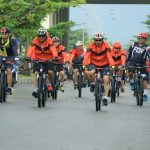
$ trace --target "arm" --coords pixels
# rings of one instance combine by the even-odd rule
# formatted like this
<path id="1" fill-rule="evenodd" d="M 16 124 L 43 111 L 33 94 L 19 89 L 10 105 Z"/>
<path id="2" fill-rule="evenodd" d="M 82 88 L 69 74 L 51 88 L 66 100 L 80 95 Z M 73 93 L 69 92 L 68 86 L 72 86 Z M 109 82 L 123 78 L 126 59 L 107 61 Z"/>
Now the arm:
<path id="1" fill-rule="evenodd" d="M 115 60 L 114 62 L 113 58 L 111 54 L 111 51 L 107 51 L 107 57 L 109 64 L 109 66 L 115 66 Z"/>
<path id="2" fill-rule="evenodd" d="M 128 51 L 128 55 L 126 59 L 126 63 L 128 63 L 129 62 L 132 55 L 132 49 L 133 51 L 134 42 L 130 47 Z"/>
<path id="3" fill-rule="evenodd" d="M 18 56 L 18 45 L 15 39 L 11 39 L 11 40 L 12 45 L 11 43 L 12 47 L 13 56 Z"/>
<path id="4" fill-rule="evenodd" d="M 53 56 L 53 58 L 58 57 L 58 54 L 55 46 L 53 44 L 50 48 L 50 50 Z"/>
<path id="5" fill-rule="evenodd" d="M 83 65 L 85 65 L 86 66 L 90 64 L 90 62 L 91 52 L 89 48 L 85 53 L 83 61 Z"/>

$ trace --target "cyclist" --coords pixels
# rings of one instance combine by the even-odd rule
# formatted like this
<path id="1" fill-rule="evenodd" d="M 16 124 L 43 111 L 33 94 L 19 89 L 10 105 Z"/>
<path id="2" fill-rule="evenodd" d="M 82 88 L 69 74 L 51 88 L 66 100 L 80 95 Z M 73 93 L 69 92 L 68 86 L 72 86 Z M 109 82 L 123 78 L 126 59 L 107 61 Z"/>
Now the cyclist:
<path id="1" fill-rule="evenodd" d="M 119 70 L 118 74 L 119 76 L 119 80 L 121 88 L 121 92 L 124 92 L 123 84 L 124 86 L 124 84 L 122 80 L 123 74 L 123 67 L 125 66 L 126 58 L 126 54 L 124 50 L 123 50 L 121 45 L 120 42 L 114 42 L 114 44 L 113 44 L 111 49 L 109 53 L 108 54 L 109 65 L 112 67 L 115 66 L 117 66 Z"/>
<path id="2" fill-rule="evenodd" d="M 42 27 L 37 31 L 37 37 L 34 38 L 31 44 L 31 45 L 28 50 L 27 57 L 33 60 L 45 61 L 50 60 L 57 58 L 58 55 L 55 47 L 51 38 L 47 36 L 47 30 Z M 49 80 L 48 87 L 48 91 L 52 91 L 52 86 L 51 84 L 53 76 L 53 67 L 52 63 L 45 63 L 46 69 L 47 71 L 48 69 L 48 76 Z M 36 99 L 37 97 L 37 78 L 39 67 L 39 65 L 38 64 L 34 64 L 33 69 L 34 74 L 35 72 L 34 87 L 34 92 L 32 94 Z"/>
<path id="3" fill-rule="evenodd" d="M 95 84 L 94 78 L 95 74 L 95 68 L 97 67 L 101 67 L 103 68 L 102 73 L 104 81 L 105 92 L 105 96 L 103 98 L 103 105 L 106 106 L 108 105 L 108 103 L 107 99 L 110 87 L 110 83 L 109 76 L 110 72 L 109 71 L 109 67 L 108 54 L 107 54 L 110 49 L 110 47 L 108 43 L 104 41 L 104 37 L 103 34 L 99 33 L 96 33 L 94 36 L 94 42 L 89 44 L 87 51 L 84 57 L 83 65 L 87 66 L 88 64 L 92 68 L 91 71 L 85 71 L 86 74 L 88 74 L 91 80 L 91 84 L 90 91 L 93 92 L 94 92 Z"/>
<path id="4" fill-rule="evenodd" d="M 134 66 L 141 67 L 146 65 L 147 53 L 148 45 L 146 43 L 147 37 L 148 39 L 148 34 L 143 32 L 138 35 L 139 42 L 138 40 L 138 42 L 134 42 L 130 47 L 128 51 L 129 51 L 128 56 L 126 61 L 129 66 Z M 147 87 L 147 73 L 145 68 L 144 68 L 142 69 L 141 70 L 141 71 L 144 77 L 144 83 L 143 81 L 144 90 L 143 99 L 144 101 L 148 101 L 147 90 L 146 91 Z M 134 83 L 133 76 L 134 70 L 133 68 L 129 68 L 128 73 L 128 74 L 130 81 L 131 90 L 134 90 Z"/>
<path id="5" fill-rule="evenodd" d="M 83 63 L 83 59 L 84 57 L 85 51 L 83 47 L 83 42 L 81 41 L 77 41 L 74 49 L 71 50 L 70 66 L 69 68 L 72 68 L 73 67 L 74 72 L 73 70 L 74 76 L 74 87 L 76 88 L 77 87 L 78 75 L 78 65 L 81 65 Z"/>
<path id="6" fill-rule="evenodd" d="M 60 38 L 58 37 L 53 37 L 53 41 L 57 51 L 58 55 L 58 62 L 56 63 L 60 64 L 56 67 L 58 67 L 58 71 L 60 72 L 60 89 L 63 93 L 64 91 L 64 69 L 63 65 L 65 61 L 66 55 L 65 47 L 60 43 Z"/>
<path id="7" fill-rule="evenodd" d="M 16 41 L 12 38 L 10 36 L 10 31 L 8 27 L 3 27 L 1 30 L 0 45 L 0 56 L 4 56 L 8 57 L 6 56 L 10 57 L 10 61 L 7 61 L 5 65 L 7 76 L 7 81 L 8 87 L 6 89 L 7 94 L 11 95 L 12 93 L 11 84 L 12 86 L 12 72 L 13 64 L 11 60 L 11 57 L 16 56 L 17 46 L 17 45 Z"/>

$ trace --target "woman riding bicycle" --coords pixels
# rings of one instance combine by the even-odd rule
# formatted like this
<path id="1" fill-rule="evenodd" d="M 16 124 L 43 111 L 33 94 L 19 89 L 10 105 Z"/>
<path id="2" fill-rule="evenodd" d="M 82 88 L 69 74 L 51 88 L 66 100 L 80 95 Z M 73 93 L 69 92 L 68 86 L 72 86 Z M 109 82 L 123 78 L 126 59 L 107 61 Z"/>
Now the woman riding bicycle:
<path id="1" fill-rule="evenodd" d="M 119 42 L 115 42 L 112 46 L 112 47 L 109 53 L 108 54 L 108 59 L 110 67 L 116 66 L 116 68 L 117 66 L 119 70 L 118 71 L 119 80 L 121 88 L 121 92 L 124 92 L 124 88 L 123 86 L 124 84 L 122 80 L 123 74 L 123 69 L 125 68 L 123 68 L 125 65 L 126 58 L 126 54 L 124 50 L 122 50 L 122 47 L 120 43 Z"/>

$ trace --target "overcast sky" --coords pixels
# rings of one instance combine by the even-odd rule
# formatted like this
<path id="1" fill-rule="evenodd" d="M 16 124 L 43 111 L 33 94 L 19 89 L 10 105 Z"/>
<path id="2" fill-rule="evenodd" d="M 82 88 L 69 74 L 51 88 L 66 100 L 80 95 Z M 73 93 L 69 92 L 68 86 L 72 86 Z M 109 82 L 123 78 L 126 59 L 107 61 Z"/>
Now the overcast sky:
<path id="1" fill-rule="evenodd" d="M 96 5 L 86 4 L 88 5 L 83 5 L 79 7 L 71 8 L 70 9 L 70 20 L 74 21 L 78 24 L 83 24 L 81 23 L 85 22 L 85 27 L 88 31 L 91 36 L 96 32 L 102 32 L 108 39 L 108 40 L 113 42 L 115 41 L 119 41 L 123 44 L 127 44 L 133 37 L 133 36 L 138 34 L 140 32 L 148 32 L 148 29 L 145 24 L 143 24 L 140 22 L 147 20 L 147 15 L 150 15 L 150 5 L 120 5 L 112 4 L 114 5 L 106 4 L 100 4 Z M 82 28 L 83 25 L 79 25 L 75 27 L 77 29 Z"/>

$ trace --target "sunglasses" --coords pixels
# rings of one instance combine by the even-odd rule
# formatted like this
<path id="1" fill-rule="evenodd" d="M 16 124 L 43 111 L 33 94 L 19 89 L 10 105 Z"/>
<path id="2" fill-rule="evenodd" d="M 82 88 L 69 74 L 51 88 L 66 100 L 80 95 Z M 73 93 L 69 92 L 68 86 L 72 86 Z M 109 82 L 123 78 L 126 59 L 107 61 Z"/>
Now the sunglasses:
<path id="1" fill-rule="evenodd" d="M 98 39 L 100 40 L 95 40 L 96 42 L 101 41 L 103 41 L 103 39 Z"/>
<path id="2" fill-rule="evenodd" d="M 43 35 L 40 35 L 37 37 L 41 38 L 45 38 L 47 36 Z"/>
<path id="3" fill-rule="evenodd" d="M 119 49 L 121 48 L 115 47 L 113 48 L 115 49 Z"/>

